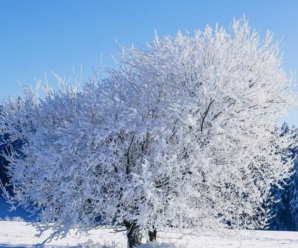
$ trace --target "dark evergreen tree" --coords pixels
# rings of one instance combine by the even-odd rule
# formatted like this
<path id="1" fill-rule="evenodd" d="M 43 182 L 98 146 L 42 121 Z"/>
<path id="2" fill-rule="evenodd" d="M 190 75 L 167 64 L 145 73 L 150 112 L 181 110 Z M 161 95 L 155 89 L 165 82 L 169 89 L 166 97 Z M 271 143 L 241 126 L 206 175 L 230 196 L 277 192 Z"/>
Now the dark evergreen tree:
<path id="1" fill-rule="evenodd" d="M 4 134 L 6 135 L 0 136 L 0 179 L 3 185 L 8 184 L 9 182 L 9 177 L 7 173 L 7 167 L 9 164 L 7 160 L 6 161 L 5 156 L 11 152 L 11 150 L 15 150 L 16 151 L 21 152 L 21 148 L 23 144 L 24 143 L 20 140 L 9 142 L 9 134 Z"/>
<path id="2" fill-rule="evenodd" d="M 269 229 L 272 230 L 298 231 L 298 160 L 295 160 L 295 164 L 293 168 L 293 173 L 291 177 L 280 183 L 280 187 L 274 186 L 272 189 L 272 195 L 275 199 L 275 203 L 271 207 L 271 212 L 274 216 L 270 221 Z M 282 127 L 283 133 L 287 133 L 291 132 L 294 140 L 298 141 L 298 129 L 295 127 L 289 128 L 285 122 Z M 289 157 L 293 158 L 298 155 L 298 142 L 293 143 L 295 144 L 288 148 Z"/>

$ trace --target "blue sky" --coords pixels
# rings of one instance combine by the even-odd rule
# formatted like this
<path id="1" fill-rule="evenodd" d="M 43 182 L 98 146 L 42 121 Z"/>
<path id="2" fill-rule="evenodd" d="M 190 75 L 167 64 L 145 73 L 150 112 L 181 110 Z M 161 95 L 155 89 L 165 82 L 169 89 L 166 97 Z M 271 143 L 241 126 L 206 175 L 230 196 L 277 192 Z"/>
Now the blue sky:
<path id="1" fill-rule="evenodd" d="M 220 26 L 228 27 L 234 17 L 238 19 L 244 16 L 249 20 L 250 26 L 264 34 L 269 29 L 275 33 L 275 40 L 283 37 L 284 67 L 287 72 L 298 71 L 298 0 L 209 0 L 204 1 L 196 0 L 153 0 L 149 1 L 131 0 L 111 0 L 105 1 L 85 0 L 12 0 L 0 0 L 0 98 L 21 93 L 17 80 L 25 84 L 34 85 L 34 78 L 43 79 L 46 71 L 51 85 L 56 85 L 56 80 L 49 74 L 53 71 L 63 77 L 72 77 L 72 68 L 79 72 L 81 64 L 83 68 L 83 79 L 91 78 L 93 69 L 99 68 L 101 53 L 103 57 L 103 66 L 107 68 L 116 67 L 111 55 L 117 57 L 118 49 L 115 40 L 116 38 L 121 45 L 128 46 L 132 43 L 142 45 L 153 40 L 156 29 L 159 36 L 169 35 L 174 36 L 178 30 L 188 30 L 192 34 L 194 30 L 203 29 L 208 24 L 213 28 L 217 22 Z M 286 120 L 289 124 L 298 126 L 298 107 L 282 120 Z"/>

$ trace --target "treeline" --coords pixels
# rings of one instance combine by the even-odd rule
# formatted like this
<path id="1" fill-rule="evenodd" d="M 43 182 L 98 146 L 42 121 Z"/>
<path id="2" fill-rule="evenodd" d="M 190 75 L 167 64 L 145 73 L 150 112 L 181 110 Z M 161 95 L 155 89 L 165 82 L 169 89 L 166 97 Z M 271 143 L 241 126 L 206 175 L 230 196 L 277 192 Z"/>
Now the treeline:
<path id="1" fill-rule="evenodd" d="M 18 151 L 20 152 L 23 142 L 20 140 L 15 141 L 11 143 L 8 146 L 6 141 L 9 139 L 9 135 L 7 134 L 1 137 L 0 138 L 0 178 L 3 185 L 7 185 L 9 182 L 9 177 L 7 174 L 7 170 L 8 162 L 5 158 L 5 155 L 8 154 L 13 150 Z"/>
<path id="2" fill-rule="evenodd" d="M 271 219 L 269 229 L 272 230 L 297 231 L 298 231 L 298 145 L 293 145 L 295 146 L 289 148 L 289 156 L 293 156 L 296 158 L 293 169 L 291 177 L 285 180 L 286 181 L 280 185 L 283 187 L 276 187 L 272 188 L 272 194 L 276 202 L 271 206 L 271 213 L 275 216 Z M 283 124 L 282 129 L 283 127 L 284 133 L 291 132 L 293 133 L 293 139 L 297 140 L 298 132 L 298 128 L 294 127 L 290 129 L 287 124 Z"/>

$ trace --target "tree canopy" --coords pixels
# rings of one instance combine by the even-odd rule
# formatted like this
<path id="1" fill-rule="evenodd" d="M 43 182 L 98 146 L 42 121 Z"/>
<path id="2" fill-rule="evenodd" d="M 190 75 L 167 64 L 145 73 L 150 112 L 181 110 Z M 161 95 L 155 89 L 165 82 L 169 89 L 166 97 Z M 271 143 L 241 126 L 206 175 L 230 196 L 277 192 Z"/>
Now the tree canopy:
<path id="1" fill-rule="evenodd" d="M 103 79 L 92 78 L 81 87 L 64 83 L 57 91 L 44 87 L 44 98 L 40 98 L 35 90 L 24 88 L 25 96 L 2 101 L 0 128 L 2 134 L 10 133 L 9 142 L 22 139 L 25 143 L 20 152 L 11 151 L 5 158 L 11 163 L 8 169 L 14 189 L 14 196 L 7 196 L 10 201 L 29 209 L 38 215 L 44 228 L 54 227 L 58 235 L 76 226 L 80 230 L 88 230 L 99 225 L 126 226 L 129 234 L 136 232 L 146 235 L 169 228 L 178 230 L 205 231 L 216 231 L 228 228 L 259 228 L 267 224 L 267 206 L 264 202 L 270 197 L 270 188 L 288 176 L 293 165 L 293 159 L 287 152 L 292 140 L 288 135 L 281 135 L 277 120 L 295 106 L 295 96 L 291 91 L 293 84 L 293 75 L 288 76 L 281 66 L 282 61 L 279 55 L 279 43 L 272 43 L 273 35 L 269 32 L 262 42 L 258 33 L 250 30 L 247 21 L 234 21 L 229 31 L 222 28 L 211 29 L 208 25 L 204 32 L 196 31 L 194 37 L 179 32 L 175 38 L 167 37 L 160 39 L 156 36 L 154 41 L 146 49 L 124 48 L 118 69 L 108 71 L 109 75 Z M 132 247 L 140 241 L 129 241 Z"/>

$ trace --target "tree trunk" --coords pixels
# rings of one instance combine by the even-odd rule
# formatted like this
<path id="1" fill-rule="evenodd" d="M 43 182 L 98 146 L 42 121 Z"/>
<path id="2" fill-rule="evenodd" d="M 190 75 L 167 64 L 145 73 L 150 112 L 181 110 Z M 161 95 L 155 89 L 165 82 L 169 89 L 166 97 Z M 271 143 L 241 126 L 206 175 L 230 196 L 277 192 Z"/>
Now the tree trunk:
<path id="1" fill-rule="evenodd" d="M 137 247 L 137 246 L 141 245 L 142 238 L 142 234 L 140 232 L 139 227 L 136 223 L 132 223 L 124 222 L 125 225 L 127 229 L 128 247 L 131 248 Z"/>
<path id="2" fill-rule="evenodd" d="M 156 240 L 157 232 L 155 228 L 153 231 L 149 231 L 149 241 L 151 242 Z"/>

